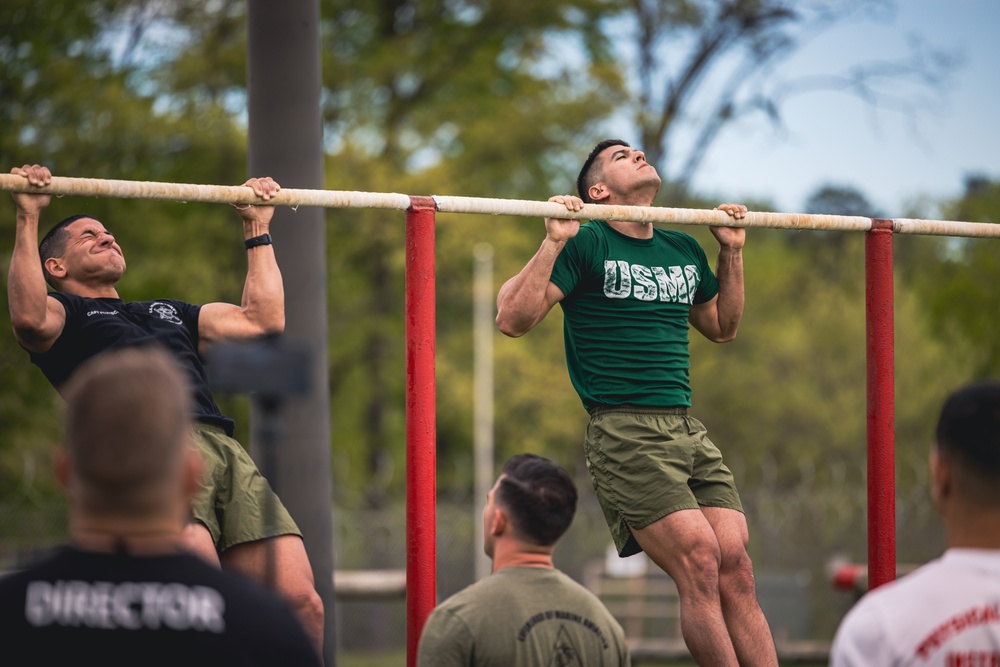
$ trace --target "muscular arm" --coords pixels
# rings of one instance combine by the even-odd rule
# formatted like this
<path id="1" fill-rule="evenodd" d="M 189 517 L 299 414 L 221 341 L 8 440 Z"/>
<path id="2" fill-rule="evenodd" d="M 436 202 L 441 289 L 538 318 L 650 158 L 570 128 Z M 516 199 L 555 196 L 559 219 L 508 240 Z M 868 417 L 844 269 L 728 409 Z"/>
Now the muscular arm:
<path id="1" fill-rule="evenodd" d="M 49 297 L 40 261 L 38 249 L 38 229 L 41 210 L 47 206 L 49 199 L 48 195 L 15 194 L 14 199 L 17 207 L 15 241 L 9 269 L 7 290 L 11 320 L 16 338 L 24 347 L 34 352 L 46 352 L 62 332 L 65 322 L 65 309 L 56 299 Z M 21 169 L 15 169 L 11 172 L 26 176 L 32 185 L 45 185 L 51 181 L 51 175 L 46 167 L 26 166 Z"/>
<path id="2" fill-rule="evenodd" d="M 716 273 L 719 285 L 719 293 L 710 301 L 693 306 L 689 314 L 689 320 L 693 327 L 711 341 L 719 343 L 729 342 L 735 339 L 744 308 L 745 295 L 744 288 L 742 250 L 745 240 L 745 229 L 740 227 L 709 227 L 720 244 Z M 745 207 L 733 204 L 725 204 L 717 207 L 737 219 L 744 218 L 746 211 Z"/>
<path id="3" fill-rule="evenodd" d="M 499 291 L 497 300 L 498 312 L 496 323 L 501 332 L 512 337 L 520 337 L 535 327 L 548 313 L 554 305 L 564 297 L 563 293 L 550 279 L 555 260 L 565 243 L 554 243 L 546 239 L 536 253 L 522 270 L 506 282 Z"/>
<path id="4" fill-rule="evenodd" d="M 284 329 L 284 292 L 282 279 L 272 245 L 260 245 L 248 250 L 248 269 L 241 304 L 211 303 L 202 306 L 199 318 L 199 351 L 204 352 L 207 346 L 215 342 L 250 339 L 270 334 L 281 333 Z M 244 237 L 248 239 L 268 232 L 273 212 L 272 206 L 250 206 L 238 210 L 243 219 Z M 279 191 L 280 187 L 270 179 L 251 179 L 245 184 L 253 189 L 258 196 L 268 199 Z"/>
<path id="5" fill-rule="evenodd" d="M 539 249 L 520 272 L 508 280 L 500 289 L 497 300 L 498 313 L 496 323 L 501 332 L 512 337 L 520 337 L 535 327 L 548 313 L 555 304 L 563 299 L 565 295 L 550 279 L 557 257 L 570 239 L 579 231 L 579 220 L 545 218 L 546 236 Z M 567 210 L 579 210 L 582 206 L 582 200 L 568 195 L 551 197 L 548 201 L 566 204 Z"/>
<path id="6" fill-rule="evenodd" d="M 724 343 L 735 339 L 744 306 L 743 266 L 741 249 L 720 248 L 717 270 L 717 276 L 719 283 L 719 293 L 710 301 L 693 306 L 690 311 L 689 320 L 693 327 L 713 342 Z"/>

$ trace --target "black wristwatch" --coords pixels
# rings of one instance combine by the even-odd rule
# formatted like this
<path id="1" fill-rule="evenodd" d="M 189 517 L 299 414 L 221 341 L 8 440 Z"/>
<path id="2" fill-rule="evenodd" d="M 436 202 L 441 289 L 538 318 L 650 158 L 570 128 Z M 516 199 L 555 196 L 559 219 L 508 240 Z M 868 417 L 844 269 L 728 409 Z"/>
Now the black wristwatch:
<path id="1" fill-rule="evenodd" d="M 247 250 L 262 245 L 272 245 L 272 238 L 269 233 L 266 233 L 261 235 L 251 238 L 245 240 L 245 246 Z"/>

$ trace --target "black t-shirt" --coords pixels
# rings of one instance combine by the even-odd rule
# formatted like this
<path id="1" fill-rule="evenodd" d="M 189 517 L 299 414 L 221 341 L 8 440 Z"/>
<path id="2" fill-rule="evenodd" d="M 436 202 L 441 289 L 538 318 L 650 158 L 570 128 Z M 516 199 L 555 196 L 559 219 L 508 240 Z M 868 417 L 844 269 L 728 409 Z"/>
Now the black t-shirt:
<path id="1" fill-rule="evenodd" d="M 64 293 L 49 293 L 66 309 L 66 322 L 62 333 L 49 350 L 43 353 L 30 352 L 30 358 L 58 391 L 81 363 L 100 353 L 117 348 L 158 345 L 168 349 L 187 372 L 195 403 L 195 419 L 221 427 L 232 437 L 234 421 L 223 415 L 214 400 L 208 386 L 206 373 L 198 352 L 198 320 L 201 306 L 170 299 L 127 303 L 117 298 L 90 298 Z"/>
<path id="2" fill-rule="evenodd" d="M 49 558 L 33 566 L 0 579 L 0 616 L 2 664 L 59 665 L 79 664 L 188 667 L 205 664 L 212 667 L 273 665 L 317 667 L 321 660 L 288 604 L 250 579 L 217 569 L 189 554 L 144 557 L 86 552 L 67 546 Z"/>

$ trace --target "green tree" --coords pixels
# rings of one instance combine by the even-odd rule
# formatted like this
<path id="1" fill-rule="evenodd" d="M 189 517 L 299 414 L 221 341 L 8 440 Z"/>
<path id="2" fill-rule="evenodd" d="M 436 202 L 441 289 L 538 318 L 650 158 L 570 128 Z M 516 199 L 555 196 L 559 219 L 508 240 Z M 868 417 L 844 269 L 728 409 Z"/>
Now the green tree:
<path id="1" fill-rule="evenodd" d="M 943 238 L 931 237 L 904 237 L 896 240 L 897 253 L 905 278 L 919 287 L 925 297 L 925 314 L 938 338 L 959 346 L 970 345 L 976 352 L 974 377 L 983 378 L 1000 375 L 1000 344 L 994 332 L 995 314 L 1000 306 L 1000 297 L 994 288 L 1000 278 L 1000 258 L 996 239 Z M 964 194 L 940 205 L 940 215 L 945 219 L 997 224 L 1000 220 L 1000 181 L 977 175 L 966 178 Z"/>
<path id="2" fill-rule="evenodd" d="M 0 23 L 9 28 L 0 40 L 0 160 L 6 169 L 29 162 L 47 164 L 57 175 L 236 184 L 244 179 L 245 152 L 242 129 L 223 107 L 206 105 L 197 113 L 167 104 L 151 73 L 165 62 L 131 57 L 138 46 L 127 37 L 141 34 L 148 20 L 142 3 L 106 0 L 80 3 L 66 0 L 13 1 L 0 6 Z M 105 221 L 125 250 L 129 269 L 119 292 L 127 299 L 174 295 L 196 302 L 239 299 L 245 255 L 239 242 L 238 218 L 224 207 L 100 199 L 56 198 L 43 216 L 43 230 L 64 216 L 85 211 Z M 21 518 L 41 509 L 56 495 L 48 458 L 60 436 L 59 413 L 61 402 L 10 333 L 0 337 L 3 383 L 0 390 L 0 494 Z M 0 270 L 5 281 L 14 235 L 14 209 L 9 197 L 0 198 Z M 35 540 L 53 524 L 25 519 L 16 535 Z M 0 308 L 7 313 L 6 287 L 0 296 Z M 177 90 L 175 100 L 193 91 Z"/>
<path id="3" fill-rule="evenodd" d="M 325 110 L 331 154 L 326 173 L 332 188 L 546 199 L 554 183 L 567 180 L 559 157 L 612 109 L 621 83 L 605 39 L 595 26 L 607 10 L 601 1 L 536 3 L 523 0 L 508 2 L 452 3 L 433 0 L 345 2 L 338 0 L 323 3 L 324 29 L 332 48 L 325 49 L 324 78 L 329 91 Z M 332 418 L 349 465 L 337 472 L 340 492 L 360 492 L 375 507 L 402 490 L 404 427 L 403 270 L 404 264 L 402 216 L 371 212 L 331 213 L 331 312 Z M 440 220 L 438 227 L 439 404 L 455 408 L 439 410 L 439 453 L 442 487 L 468 492 L 471 467 L 454 464 L 470 458 L 471 444 L 469 319 L 471 315 L 470 277 L 472 246 L 495 235 L 518 237 L 487 219 L 463 216 L 462 220 Z"/>

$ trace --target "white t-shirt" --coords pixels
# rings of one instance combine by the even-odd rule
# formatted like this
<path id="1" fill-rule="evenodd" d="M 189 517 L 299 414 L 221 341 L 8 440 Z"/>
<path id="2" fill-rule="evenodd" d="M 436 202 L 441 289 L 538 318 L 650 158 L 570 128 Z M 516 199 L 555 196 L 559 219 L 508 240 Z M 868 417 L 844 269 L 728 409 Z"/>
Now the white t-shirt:
<path id="1" fill-rule="evenodd" d="M 1000 550 L 949 549 L 944 555 L 899 580 L 883 585 L 864 596 L 846 615 L 837 631 L 831 651 L 831 667 L 877 666 L 882 667 L 1000 667 Z"/>

